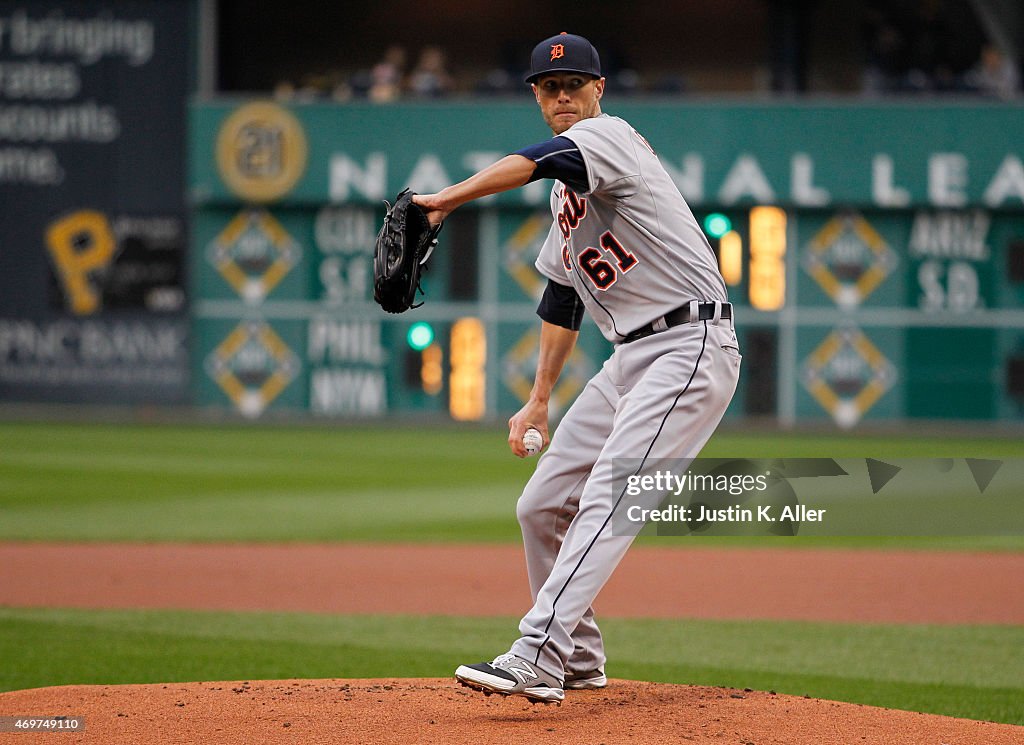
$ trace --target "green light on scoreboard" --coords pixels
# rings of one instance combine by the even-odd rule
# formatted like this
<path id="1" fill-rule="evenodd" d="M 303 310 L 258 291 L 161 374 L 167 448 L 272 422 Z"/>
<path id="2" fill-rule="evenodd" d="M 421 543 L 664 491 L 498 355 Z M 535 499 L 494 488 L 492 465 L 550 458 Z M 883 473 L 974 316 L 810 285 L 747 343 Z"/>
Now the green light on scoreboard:
<path id="1" fill-rule="evenodd" d="M 726 234 L 732 229 L 731 221 L 726 215 L 719 213 L 710 213 L 704 219 L 703 226 L 705 231 L 708 236 L 715 239 L 719 239 Z"/>
<path id="2" fill-rule="evenodd" d="M 430 324 L 425 322 L 418 322 L 409 327 L 407 334 L 407 342 L 410 348 L 416 351 L 422 351 L 428 347 L 433 343 L 435 336 L 434 330 Z"/>

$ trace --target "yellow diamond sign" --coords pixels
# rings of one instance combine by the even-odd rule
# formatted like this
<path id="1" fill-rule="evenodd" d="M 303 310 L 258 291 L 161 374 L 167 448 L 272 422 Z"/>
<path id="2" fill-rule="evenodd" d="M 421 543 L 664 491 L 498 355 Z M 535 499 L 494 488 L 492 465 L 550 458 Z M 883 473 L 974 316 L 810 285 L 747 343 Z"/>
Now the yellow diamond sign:
<path id="1" fill-rule="evenodd" d="M 264 210 L 245 210 L 237 215 L 208 246 L 208 258 L 222 276 L 248 304 L 261 303 L 271 291 L 298 262 L 301 255 L 301 248 L 270 213 Z"/>
<path id="2" fill-rule="evenodd" d="M 242 414 L 248 417 L 258 417 L 297 375 L 300 367 L 298 358 L 269 325 L 262 321 L 247 321 L 239 324 L 211 353 L 204 362 L 207 374 L 221 387 Z"/>
<path id="3" fill-rule="evenodd" d="M 804 255 L 803 266 L 840 308 L 849 309 L 859 306 L 894 269 L 897 263 L 897 256 L 878 232 L 861 216 L 855 213 L 846 213 L 833 218 L 812 239 Z"/>
<path id="4" fill-rule="evenodd" d="M 820 405 L 830 414 L 839 426 L 846 428 L 854 426 L 873 405 L 894 385 L 897 375 L 896 369 L 863 332 L 853 327 L 833 331 L 812 353 L 803 364 L 802 383 Z"/>

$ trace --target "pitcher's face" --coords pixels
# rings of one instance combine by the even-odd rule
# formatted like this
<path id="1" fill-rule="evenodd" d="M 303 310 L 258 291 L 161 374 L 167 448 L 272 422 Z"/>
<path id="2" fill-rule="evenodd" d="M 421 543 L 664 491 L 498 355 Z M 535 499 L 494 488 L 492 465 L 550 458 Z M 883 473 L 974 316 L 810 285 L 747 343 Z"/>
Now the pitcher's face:
<path id="1" fill-rule="evenodd" d="M 600 104 L 605 82 L 604 78 L 596 79 L 590 76 L 577 73 L 552 73 L 540 77 L 532 86 L 537 102 L 541 109 L 543 118 L 556 136 L 563 133 L 580 120 L 597 116 L 601 113 Z"/>

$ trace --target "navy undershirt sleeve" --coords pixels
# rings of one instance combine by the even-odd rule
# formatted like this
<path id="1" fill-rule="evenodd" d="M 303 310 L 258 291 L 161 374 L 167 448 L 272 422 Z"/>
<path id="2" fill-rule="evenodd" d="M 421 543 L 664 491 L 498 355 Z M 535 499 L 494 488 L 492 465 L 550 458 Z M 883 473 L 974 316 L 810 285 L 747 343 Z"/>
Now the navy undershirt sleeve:
<path id="1" fill-rule="evenodd" d="M 543 320 L 558 326 L 575 331 L 580 330 L 584 309 L 583 303 L 573 287 L 560 284 L 549 279 L 537 310 L 537 315 Z"/>
<path id="2" fill-rule="evenodd" d="M 549 178 L 560 180 L 578 193 L 585 193 L 590 191 L 584 159 L 577 146 L 568 138 L 557 136 L 546 141 L 526 147 L 514 153 L 525 157 L 535 162 L 536 168 L 528 182 Z"/>

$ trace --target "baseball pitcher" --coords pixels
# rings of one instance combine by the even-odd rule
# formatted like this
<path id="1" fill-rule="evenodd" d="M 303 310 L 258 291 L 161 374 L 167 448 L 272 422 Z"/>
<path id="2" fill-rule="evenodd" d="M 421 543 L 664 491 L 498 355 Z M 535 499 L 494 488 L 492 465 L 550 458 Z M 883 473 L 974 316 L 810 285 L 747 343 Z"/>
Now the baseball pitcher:
<path id="1" fill-rule="evenodd" d="M 591 605 L 634 539 L 612 532 L 612 518 L 624 495 L 613 488 L 612 459 L 694 459 L 711 436 L 736 390 L 741 360 L 725 286 L 714 253 L 689 208 L 647 141 L 624 120 L 601 112 L 604 85 L 598 53 L 586 38 L 564 33 L 540 42 L 533 51 L 528 82 L 553 137 L 507 156 L 464 181 L 432 194 L 413 197 L 435 226 L 461 204 L 540 179 L 554 179 L 550 200 L 553 222 L 535 265 L 548 281 L 537 311 L 542 323 L 536 379 L 528 402 L 509 421 L 509 447 L 519 458 L 526 455 L 522 436 L 530 427 L 541 431 L 546 448 L 517 505 L 533 602 L 509 651 L 489 662 L 458 666 L 456 679 L 487 694 L 521 695 L 534 702 L 559 703 L 567 690 L 605 687 L 605 650 Z M 549 441 L 549 397 L 576 342 L 584 310 L 614 345 L 614 352 L 585 387 Z"/>

